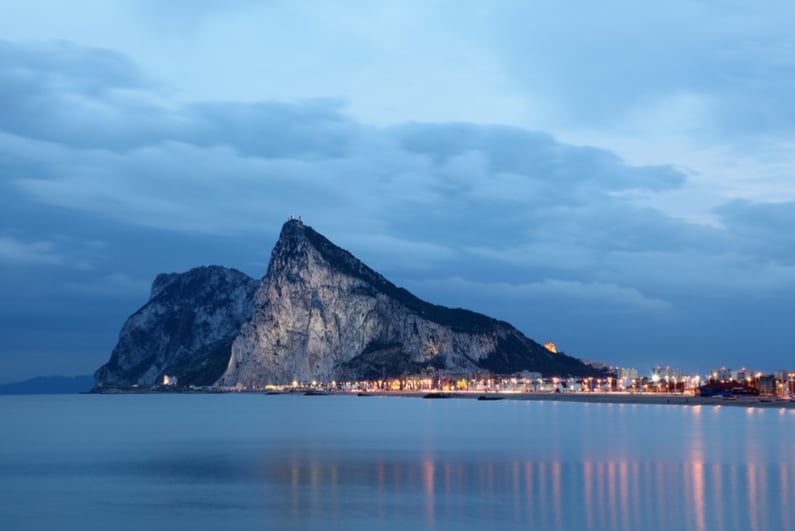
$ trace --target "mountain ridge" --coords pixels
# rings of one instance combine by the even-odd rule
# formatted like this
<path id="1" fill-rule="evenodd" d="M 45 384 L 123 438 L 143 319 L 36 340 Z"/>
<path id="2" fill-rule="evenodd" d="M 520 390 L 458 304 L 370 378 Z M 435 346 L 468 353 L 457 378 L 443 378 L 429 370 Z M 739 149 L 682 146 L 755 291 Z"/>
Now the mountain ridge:
<path id="1" fill-rule="evenodd" d="M 527 371 L 564 377 L 594 375 L 604 372 L 563 353 L 552 353 L 508 323 L 476 312 L 429 303 L 395 284 L 298 219 L 284 223 L 263 278 L 259 282 L 237 271 L 216 266 L 194 269 L 182 274 L 160 274 L 153 283 L 149 301 L 126 322 L 110 361 L 96 372 L 97 385 L 153 384 L 166 375 L 177 376 L 181 385 L 241 386 L 255 388 L 301 381 L 358 380 L 442 371 L 461 374 L 481 372 L 509 374 Z M 221 329 L 208 328 L 208 322 Z"/>
<path id="2" fill-rule="evenodd" d="M 416 296 L 404 288 L 399 287 L 356 258 L 348 251 L 335 245 L 326 238 L 301 222 L 294 222 L 295 226 L 302 226 L 307 236 L 331 262 L 335 261 L 348 264 L 349 273 L 360 278 L 371 284 L 375 284 L 383 293 L 401 302 L 404 306 L 417 312 L 429 319 L 440 324 L 448 324 L 455 327 L 457 321 L 469 320 L 471 325 L 487 328 L 488 324 L 498 322 L 509 324 L 491 317 L 469 310 L 461 308 L 452 308 L 427 302 Z M 361 267 L 352 266 L 349 261 L 357 262 Z"/>

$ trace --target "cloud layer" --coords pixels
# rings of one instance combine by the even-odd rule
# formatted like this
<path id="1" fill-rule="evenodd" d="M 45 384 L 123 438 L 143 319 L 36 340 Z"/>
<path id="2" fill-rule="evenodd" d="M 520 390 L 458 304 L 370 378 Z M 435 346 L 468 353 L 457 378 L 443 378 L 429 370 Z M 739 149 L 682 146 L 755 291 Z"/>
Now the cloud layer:
<path id="1" fill-rule="evenodd" d="M 292 212 L 393 279 L 435 302 L 469 307 L 509 320 L 537 339 L 552 339 L 573 355 L 635 365 L 649 359 L 687 363 L 700 354 L 706 361 L 692 368 L 705 369 L 714 361 L 747 357 L 746 348 L 733 348 L 737 331 L 720 338 L 720 323 L 747 323 L 749 336 L 783 321 L 795 283 L 791 232 L 795 203 L 728 202 L 714 212 L 718 226 L 699 225 L 675 218 L 639 200 L 675 192 L 688 184 L 689 175 L 672 164 L 632 165 L 610 150 L 562 142 L 548 133 L 509 126 L 454 122 L 374 126 L 353 118 L 341 100 L 166 103 L 161 87 L 121 53 L 69 44 L 26 45 L 0 42 L 0 183 L 5 211 L 0 239 L 0 266 L 8 279 L 4 289 L 30 292 L 28 329 L 37 315 L 60 315 L 76 304 L 89 321 L 112 300 L 131 301 L 113 316 L 119 319 L 142 303 L 153 272 L 215 261 L 261 275 L 268 251 L 282 221 Z M 108 324 L 91 351 L 103 351 L 121 323 Z M 784 331 L 764 343 L 771 352 L 785 347 L 792 338 Z M 57 280 L 45 288 L 38 282 L 43 274 Z M 247 264 L 226 260 L 245 253 Z M 768 310 L 763 326 L 754 320 Z M 60 308 L 43 310 L 46 300 Z M 17 350 L 26 343 L 18 333 Z"/>

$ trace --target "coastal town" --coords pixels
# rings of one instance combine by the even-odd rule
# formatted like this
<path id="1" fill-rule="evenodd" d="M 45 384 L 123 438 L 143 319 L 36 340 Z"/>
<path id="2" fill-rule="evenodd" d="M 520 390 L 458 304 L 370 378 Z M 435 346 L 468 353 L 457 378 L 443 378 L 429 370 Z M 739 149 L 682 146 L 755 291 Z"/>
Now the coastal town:
<path id="1" fill-rule="evenodd" d="M 655 367 L 646 375 L 639 375 L 637 368 L 608 367 L 603 377 L 568 378 L 546 377 L 534 372 L 524 372 L 513 375 L 495 375 L 486 373 L 458 374 L 436 371 L 431 374 L 355 381 L 307 382 L 293 381 L 285 385 L 269 385 L 251 388 L 240 385 L 231 388 L 180 386 L 177 377 L 164 376 L 160 384 L 151 388 L 135 387 L 127 391 L 220 392 L 256 392 L 268 394 L 302 393 L 307 395 L 352 394 L 363 396 L 417 396 L 427 398 L 477 398 L 484 400 L 514 399 L 606 402 L 662 403 L 667 404 L 714 404 L 795 407 L 795 370 L 782 370 L 769 374 L 744 368 L 733 370 L 725 367 L 717 368 L 705 375 L 688 375 L 673 367 Z"/>

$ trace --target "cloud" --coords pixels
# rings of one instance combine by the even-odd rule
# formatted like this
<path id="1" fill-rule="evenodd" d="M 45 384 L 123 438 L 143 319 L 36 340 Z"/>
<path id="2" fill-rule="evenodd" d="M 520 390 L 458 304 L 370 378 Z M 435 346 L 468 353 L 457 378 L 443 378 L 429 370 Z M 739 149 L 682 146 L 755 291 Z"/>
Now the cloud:
<path id="1" fill-rule="evenodd" d="M 5 263 L 13 266 L 30 265 L 55 266 L 82 271 L 88 271 L 94 268 L 93 260 L 97 251 L 101 250 L 101 242 L 92 241 L 88 242 L 77 242 L 70 238 L 60 235 L 53 235 L 51 240 L 22 241 L 18 238 L 7 236 L 0 236 L 0 263 Z"/>
<path id="2" fill-rule="evenodd" d="M 145 300 L 150 288 L 149 282 L 134 279 L 128 275 L 123 273 L 113 273 L 89 280 L 65 282 L 64 286 L 64 290 L 70 294 L 92 297 L 96 297 L 120 299 L 132 299 L 140 301 Z"/>
<path id="3" fill-rule="evenodd" d="M 4 112 L 0 114 L 0 128 L 8 133 L 76 148 L 127 151 L 168 142 L 185 143 L 204 147 L 229 146 L 241 154 L 264 157 L 305 156 L 333 156 L 344 152 L 351 123 L 341 114 L 341 103 L 336 100 L 316 100 L 293 104 L 274 102 L 239 103 L 235 102 L 205 102 L 174 107 L 163 103 L 162 88 L 142 76 L 134 65 L 123 56 L 110 50 L 80 47 L 67 43 L 47 45 L 22 46 L 0 41 L 0 97 L 3 101 Z"/>
<path id="4" fill-rule="evenodd" d="M 121 54 L 107 49 L 83 47 L 66 42 L 21 45 L 0 41 L 0 62 L 8 68 L 3 71 L 4 85 L 18 83 L 35 90 L 56 90 L 68 93 L 77 92 L 88 94 L 107 94 L 117 89 L 130 89 L 141 88 L 147 85 L 143 76 L 134 64 Z"/>
<path id="5" fill-rule="evenodd" d="M 727 205 L 721 215 L 740 224 L 731 233 L 678 220 L 633 202 L 633 192 L 650 196 L 679 189 L 688 177 L 672 165 L 631 165 L 609 150 L 566 144 L 545 133 L 513 127 L 459 123 L 415 123 L 383 128 L 368 126 L 348 117 L 337 99 L 299 102 L 203 102 L 168 106 L 158 103 L 158 90 L 121 54 L 66 44 L 30 47 L 5 44 L 0 58 L 7 68 L 1 70 L 11 104 L 38 93 L 38 106 L 23 106 L 19 120 L 0 119 L 0 145 L 16 189 L 38 203 L 66 208 L 136 226 L 194 234 L 244 234 L 276 226 L 290 211 L 383 257 L 390 254 L 386 247 L 405 248 L 403 268 L 452 265 L 464 255 L 472 262 L 455 266 L 480 274 L 497 267 L 514 278 L 524 266 L 527 274 L 547 275 L 550 268 L 569 269 L 588 282 L 616 283 L 624 272 L 623 262 L 648 271 L 643 278 L 657 278 L 654 260 L 687 252 L 695 257 L 690 264 L 713 263 L 709 256 L 738 254 L 760 237 L 741 204 Z M 68 98 L 77 98 L 92 103 L 75 123 L 63 114 Z M 137 90 L 138 100 L 119 97 L 119 88 Z M 769 220 L 773 231 L 785 221 L 778 218 Z M 115 123 L 123 132 L 114 136 L 107 131 Z M 27 92 L 18 90 L 21 80 L 26 80 Z M 768 248 L 771 260 L 782 253 Z M 778 207 L 757 206 L 770 213 Z"/>
<path id="6" fill-rule="evenodd" d="M 121 148 L 142 144 L 157 131 L 169 125 L 159 117 L 157 107 L 146 101 L 151 94 L 152 84 L 145 81 L 135 66 L 123 56 L 110 50 L 80 47 L 67 43 L 22 46 L 0 41 L 0 97 L 3 102 L 3 111 L 0 115 L 0 129 L 13 134 L 80 147 L 108 147 Z"/>
<path id="7" fill-rule="evenodd" d="M 285 211 L 303 211 L 313 219 L 330 220 L 349 233 L 365 219 L 368 226 L 392 230 L 396 239 L 421 241 L 422 226 L 434 225 L 458 243 L 476 244 L 486 236 L 508 236 L 507 228 L 519 225 L 540 227 L 542 216 L 576 216 L 600 201 L 605 208 L 614 209 L 621 203 L 609 194 L 629 190 L 659 191 L 680 187 L 685 175 L 670 166 L 630 166 L 610 151 L 561 143 L 546 134 L 514 128 L 465 124 L 414 124 L 390 128 L 372 128 L 345 116 L 339 101 L 321 100 L 293 103 L 265 102 L 245 103 L 201 102 L 173 108 L 147 102 L 144 112 L 138 103 L 118 98 L 111 89 L 116 85 L 135 86 L 144 101 L 155 102 L 158 96 L 152 85 L 146 85 L 131 64 L 129 74 L 123 76 L 124 58 L 104 51 L 66 46 L 7 51 L 3 59 L 11 70 L 31 54 L 45 57 L 25 64 L 35 92 L 44 95 L 41 106 L 24 109 L 26 130 L 12 122 L 0 123 L 6 133 L 0 140 L 14 156 L 18 174 L 14 181 L 18 190 L 43 203 L 85 211 L 133 225 L 197 233 L 239 233 L 282 220 Z M 77 123 L 62 115 L 66 98 L 76 94 L 111 110 L 107 113 L 84 108 Z M 98 65 L 91 83 L 83 83 L 82 64 Z M 53 76 L 67 80 L 56 85 L 46 81 Z M 10 99 L 27 97 L 11 90 Z M 108 87 L 100 86 L 107 70 Z M 117 124 L 124 133 L 109 133 Z"/>
<path id="8" fill-rule="evenodd" d="M 516 132 L 512 151 L 487 134 L 476 150 L 442 160 L 438 153 L 417 153 L 392 142 L 392 131 L 369 130 L 370 139 L 352 132 L 345 156 L 318 157 L 314 154 L 277 157 L 247 157 L 226 146 L 209 147 L 168 141 L 123 152 L 83 150 L 30 141 L 16 141 L 19 151 L 30 154 L 28 174 L 45 177 L 15 179 L 16 187 L 38 202 L 86 211 L 129 224 L 187 232 L 238 233 L 277 223 L 290 211 L 306 215 L 307 219 L 328 222 L 348 232 L 372 232 L 375 227 L 395 231 L 396 238 L 422 241 L 424 232 L 444 233 L 452 244 L 473 246 L 514 242 L 518 236 L 596 247 L 600 244 L 622 248 L 658 247 L 682 237 L 676 223 L 654 210 L 638 208 L 609 194 L 616 189 L 665 186 L 674 188 L 683 177 L 667 168 L 630 167 L 598 150 L 568 149 L 545 137 Z M 511 167 L 493 167 L 492 159 L 521 158 L 524 151 L 536 151 L 532 166 L 518 162 Z M 651 230 L 659 232 L 654 239 L 647 238 Z M 536 140 L 544 145 L 538 150 Z"/>
<path id="9" fill-rule="evenodd" d="M 795 264 L 795 232 L 789 229 L 795 226 L 795 202 L 758 203 L 745 200 L 734 200 L 718 208 L 717 212 L 728 231 L 734 238 L 734 243 L 742 248 L 742 250 L 751 253 L 762 260 L 773 257 L 784 261 L 789 264 Z"/>
<path id="10" fill-rule="evenodd" d="M 27 135 L 1 123 L 0 147 L 13 163 L 15 188 L 36 202 L 79 211 L 128 225 L 191 234 L 243 235 L 278 226 L 289 212 L 300 215 L 344 245 L 382 265 L 387 272 L 452 268 L 469 276 L 498 275 L 516 283 L 555 277 L 555 271 L 568 271 L 562 282 L 578 282 L 583 292 L 605 285 L 621 286 L 630 278 L 633 290 L 656 292 L 651 298 L 661 299 L 660 287 L 686 289 L 720 283 L 712 270 L 718 266 L 738 280 L 736 287 L 749 286 L 762 266 L 747 260 L 742 250 L 760 247 L 759 229 L 750 230 L 768 206 L 758 205 L 759 212 L 743 216 L 747 206 L 727 205 L 721 215 L 740 224 L 730 231 L 691 224 L 633 202 L 634 192 L 650 196 L 679 189 L 688 177 L 672 165 L 630 165 L 608 150 L 562 143 L 546 133 L 513 127 L 459 123 L 433 124 L 415 123 L 383 128 L 368 126 L 346 116 L 340 101 L 227 103 L 201 102 L 180 106 L 148 106 L 151 128 L 136 128 L 140 106 L 112 96 L 114 85 L 136 86 L 148 101 L 157 101 L 157 92 L 125 58 L 96 49 L 40 47 L 15 52 L 6 44 L 6 57 L 44 56 L 27 66 L 36 90 L 53 95 L 31 114 L 55 116 L 62 104 L 61 92 L 78 92 L 105 102 L 136 139 L 122 146 L 105 138 L 106 121 L 89 116 L 83 124 L 79 143 L 30 130 Z M 83 82 L 82 64 L 99 65 L 90 83 Z M 783 252 L 768 245 L 763 256 L 777 261 Z M 777 278 L 788 283 L 786 269 L 773 265 Z M 770 220 L 771 232 L 784 223 L 780 216 Z M 67 80 L 59 84 L 45 82 L 53 76 Z M 103 69 L 107 70 L 107 86 L 102 87 Z"/>
<path id="11" fill-rule="evenodd" d="M 520 176 L 528 180 L 546 184 L 549 197 L 561 202 L 578 199 L 578 195 L 568 194 L 574 185 L 584 186 L 591 184 L 602 192 L 633 189 L 656 190 L 676 188 L 683 183 L 685 176 L 671 166 L 655 166 L 633 167 L 626 164 L 616 155 L 606 150 L 560 143 L 548 134 L 503 126 L 489 126 L 459 123 L 455 124 L 414 124 L 396 127 L 392 130 L 400 145 L 410 151 L 430 156 L 439 166 L 448 170 L 448 176 L 459 182 L 481 185 L 483 175 L 473 174 L 468 179 L 467 170 L 472 168 L 473 156 L 482 158 L 474 167 L 495 176 Z M 554 194 L 555 189 L 560 189 L 563 193 Z"/>
<path id="12" fill-rule="evenodd" d="M 460 17 L 465 28 L 493 45 L 494 56 L 506 70 L 514 72 L 528 92 L 547 104 L 549 114 L 573 124 L 613 128 L 634 114 L 671 107 L 675 99 L 677 109 L 684 102 L 690 114 L 678 116 L 680 133 L 693 133 L 688 127 L 698 127 L 698 135 L 748 140 L 761 135 L 793 134 L 795 108 L 789 95 L 795 85 L 795 40 L 786 21 L 795 16 L 795 7 L 782 1 L 762 5 L 752 2 L 672 2 L 648 7 L 626 0 L 612 0 L 605 3 L 573 6 L 557 3 L 534 4 L 516 3 L 480 13 L 478 18 Z M 650 132 L 658 122 L 649 122 L 645 129 Z M 693 115 L 703 118 L 699 123 L 690 119 Z"/>
<path id="13" fill-rule="evenodd" d="M 521 284 L 513 284 L 502 282 L 479 282 L 457 277 L 446 279 L 437 279 L 425 285 L 425 289 L 432 285 L 434 290 L 449 293 L 461 292 L 479 300 L 502 301 L 502 304 L 514 304 L 528 309 L 569 307 L 571 312 L 610 314 L 631 314 L 640 312 L 645 315 L 654 314 L 662 314 L 673 310 L 673 305 L 668 301 L 646 295 L 634 288 L 601 282 L 581 282 L 549 278 L 536 282 Z"/>
<path id="14" fill-rule="evenodd" d="M 368 254 L 373 256 L 372 260 L 365 257 L 360 256 L 368 265 L 378 270 L 388 269 L 394 261 L 400 261 L 403 268 L 409 270 L 430 270 L 435 268 L 439 262 L 454 260 L 462 256 L 457 251 L 446 246 L 442 243 L 410 239 L 406 240 L 382 234 L 359 234 L 340 235 L 346 244 L 356 249 L 366 249 Z M 406 261 L 404 257 L 411 257 L 411 260 Z"/>
<path id="15" fill-rule="evenodd" d="M 0 261 L 13 264 L 22 265 L 62 265 L 66 262 L 65 257 L 58 253 L 55 249 L 55 245 L 51 242 L 44 241 L 30 242 L 22 242 L 10 237 L 0 237 Z"/>
<path id="16" fill-rule="evenodd" d="M 297 103 L 262 102 L 250 103 L 202 103 L 189 106 L 184 114 L 193 125 L 175 139 L 203 146 L 226 145 L 233 147 L 241 155 L 267 158 L 304 157 L 330 157 L 345 155 L 352 134 L 353 124 L 343 115 L 341 102 L 333 100 L 313 100 Z"/>

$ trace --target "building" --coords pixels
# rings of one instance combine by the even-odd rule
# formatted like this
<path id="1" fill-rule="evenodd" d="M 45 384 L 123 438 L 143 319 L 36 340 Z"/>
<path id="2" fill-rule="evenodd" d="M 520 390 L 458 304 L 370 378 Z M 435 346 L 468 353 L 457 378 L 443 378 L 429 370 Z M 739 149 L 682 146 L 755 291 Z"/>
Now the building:
<path id="1" fill-rule="evenodd" d="M 777 387 L 777 381 L 774 375 L 761 375 L 756 380 L 756 387 L 761 394 L 771 395 L 778 394 Z"/>
<path id="2" fill-rule="evenodd" d="M 791 370 L 780 370 L 775 372 L 775 376 L 779 389 L 779 394 L 784 395 L 795 395 L 795 371 Z"/>
<path id="3" fill-rule="evenodd" d="M 610 369 L 616 374 L 615 388 L 619 390 L 631 389 L 638 379 L 638 370 L 634 368 L 614 367 Z"/>
<path id="4" fill-rule="evenodd" d="M 660 381 L 681 381 L 683 378 L 683 374 L 681 370 L 667 366 L 663 368 L 659 366 L 655 368 L 653 368 L 651 374 L 653 380 L 656 376 Z"/>
<path id="5" fill-rule="evenodd" d="M 721 367 L 720 369 L 713 369 L 711 373 L 708 378 L 710 382 L 716 381 L 719 382 L 728 381 L 732 380 L 732 372 L 729 368 L 725 367 Z"/>
<path id="6" fill-rule="evenodd" d="M 704 397 L 721 396 L 751 396 L 760 394 L 758 390 L 743 383 L 734 381 L 727 382 L 711 382 L 704 385 L 699 388 L 699 395 Z"/>

